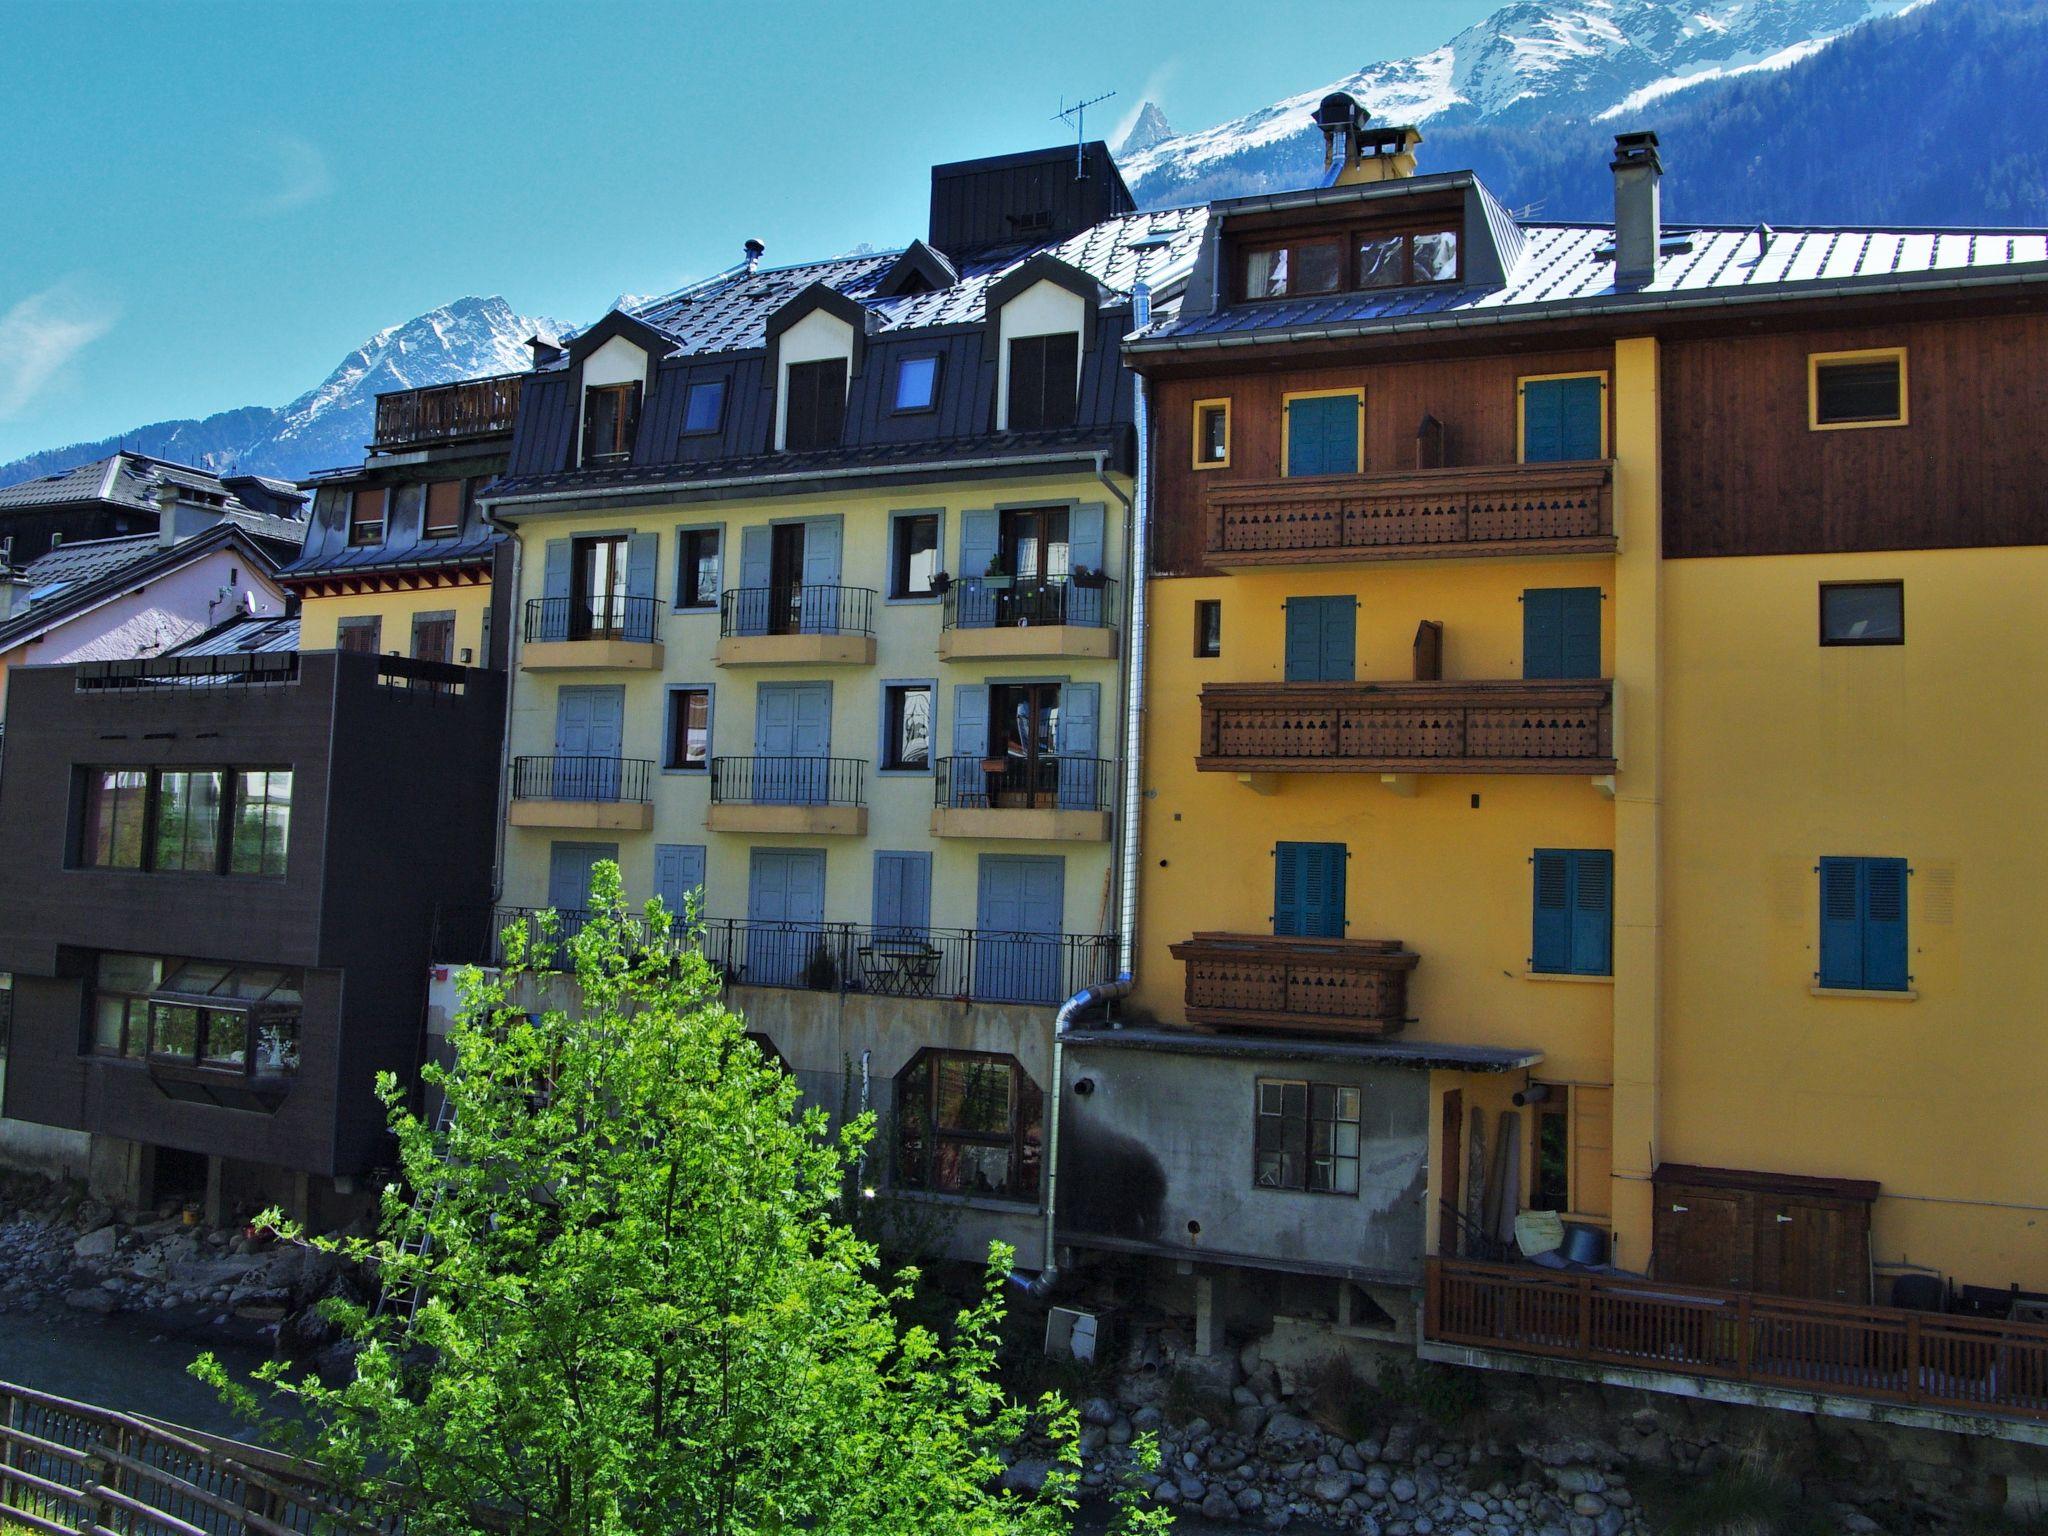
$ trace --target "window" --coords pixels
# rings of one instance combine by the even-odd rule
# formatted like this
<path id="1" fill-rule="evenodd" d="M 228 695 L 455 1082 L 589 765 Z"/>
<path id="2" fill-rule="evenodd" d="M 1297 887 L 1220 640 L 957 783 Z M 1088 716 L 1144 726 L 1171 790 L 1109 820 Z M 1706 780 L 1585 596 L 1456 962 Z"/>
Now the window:
<path id="1" fill-rule="evenodd" d="M 426 538 L 445 538 L 454 536 L 460 531 L 465 503 L 466 480 L 455 479 L 431 482 L 428 487 L 422 532 Z"/>
<path id="2" fill-rule="evenodd" d="M 936 355 L 903 358 L 897 365 L 893 410 L 898 413 L 911 413 L 935 409 L 939 361 Z"/>
<path id="3" fill-rule="evenodd" d="M 928 772 L 931 766 L 932 718 L 935 687 L 927 683 L 886 685 L 884 691 L 883 749 L 881 767 L 887 771 Z"/>
<path id="4" fill-rule="evenodd" d="M 375 655 L 379 652 L 381 640 L 381 619 L 377 616 L 354 616 L 341 618 L 337 624 L 337 648 L 341 651 Z"/>
<path id="5" fill-rule="evenodd" d="M 91 1050 L 94 1054 L 135 1059 L 146 1056 L 148 1040 L 148 1000 L 161 978 L 163 966 L 159 958 L 106 952 L 96 959 L 93 1005 Z"/>
<path id="6" fill-rule="evenodd" d="M 1246 250 L 1243 260 L 1240 298 L 1250 301 L 1331 293 L 1348 288 L 1365 291 L 1455 282 L 1461 277 L 1459 230 L 1445 224 L 1416 229 L 1363 229 L 1344 235 L 1307 237 Z M 1350 270 L 1346 271 L 1344 251 L 1351 250 Z"/>
<path id="7" fill-rule="evenodd" d="M 1602 673 L 1601 642 L 1601 590 L 1595 586 L 1582 588 L 1532 589 L 1524 591 L 1524 679 L 1551 680 L 1600 677 Z"/>
<path id="8" fill-rule="evenodd" d="M 575 640 L 599 638 L 620 639 L 626 636 L 628 599 L 631 576 L 631 535 L 617 534 L 573 539 L 570 550 L 570 590 L 573 595 L 567 607 L 567 638 Z"/>
<path id="9" fill-rule="evenodd" d="M 1820 643 L 1825 646 L 1888 645 L 1903 644 L 1903 586 L 1901 581 L 1850 583 L 1823 583 L 1820 588 Z"/>
<path id="10" fill-rule="evenodd" d="M 266 876 L 284 875 L 293 778 L 289 769 L 168 769 L 90 768 L 82 771 L 83 805 L 75 860 L 80 867 Z"/>
<path id="11" fill-rule="evenodd" d="M 1611 976 L 1613 856 L 1610 850 L 1538 850 L 1532 856 L 1534 876 L 1531 971 L 1539 973 Z"/>
<path id="12" fill-rule="evenodd" d="M 298 1066 L 301 995 L 299 973 L 276 968 L 235 966 L 210 960 L 163 961 L 164 974 L 150 994 L 148 1056 L 164 1065 L 226 1071 L 257 1078 L 289 1076 Z"/>
<path id="13" fill-rule="evenodd" d="M 1907 359 L 1904 347 L 1850 352 L 1814 354 L 1809 355 L 1809 425 L 1812 430 L 1833 430 L 1875 427 L 1908 425 Z"/>
<path id="14" fill-rule="evenodd" d="M 1606 376 L 1595 374 L 1527 377 L 1518 381 L 1520 458 L 1527 463 L 1604 459 L 1607 455 Z"/>
<path id="15" fill-rule="evenodd" d="M 1283 842 L 1275 844 L 1275 888 L 1273 928 L 1275 936 L 1342 938 L 1346 927 L 1346 871 L 1349 852 L 1344 844 Z"/>
<path id="16" fill-rule="evenodd" d="M 718 378 L 693 382 L 687 391 L 683 431 L 686 436 L 716 433 L 721 429 L 726 393 L 726 379 Z"/>
<path id="17" fill-rule="evenodd" d="M 1230 402 L 1226 399 L 1196 401 L 1193 410 L 1193 467 L 1198 470 L 1226 467 L 1230 464 Z"/>
<path id="18" fill-rule="evenodd" d="M 1285 619 L 1284 681 L 1353 681 L 1355 668 L 1355 630 L 1357 603 L 1351 596 L 1295 597 L 1286 600 Z"/>
<path id="19" fill-rule="evenodd" d="M 1363 409 L 1362 392 L 1353 390 L 1291 394 L 1284 397 L 1282 462 L 1287 476 L 1299 476 L 1358 473 L 1362 465 Z"/>
<path id="20" fill-rule="evenodd" d="M 679 609 L 716 609 L 720 603 L 722 527 L 678 530 L 678 570 L 675 606 Z"/>
<path id="21" fill-rule="evenodd" d="M 785 446 L 789 451 L 803 451 L 838 446 L 842 439 L 847 373 L 847 360 L 837 358 L 790 364 L 786 371 Z"/>
<path id="22" fill-rule="evenodd" d="M 1276 298 L 1334 292 L 1343 285 L 1343 244 L 1340 238 L 1321 238 L 1252 250 L 1246 256 L 1244 295 L 1245 299 Z"/>
<path id="23" fill-rule="evenodd" d="M 1194 655 L 1199 658 L 1219 658 L 1221 647 L 1221 600 L 1198 600 L 1195 604 L 1195 628 Z"/>
<path id="24" fill-rule="evenodd" d="M 630 457 L 636 433 L 641 390 L 641 384 L 635 382 L 591 387 L 585 390 L 583 449 L 583 463 L 587 466 L 621 463 Z"/>
<path id="25" fill-rule="evenodd" d="M 417 613 L 412 622 L 412 658 L 420 660 L 445 663 L 453 663 L 455 616 L 451 610 Z"/>
<path id="26" fill-rule="evenodd" d="M 352 546 L 374 545 L 383 541 L 388 493 L 384 488 L 359 488 L 352 492 L 348 543 Z"/>
<path id="27" fill-rule="evenodd" d="M 932 581 L 939 567 L 939 514 L 935 513 L 900 513 L 892 519 L 890 596 L 897 599 L 927 597 L 934 593 Z"/>
<path id="28" fill-rule="evenodd" d="M 1009 342 L 1008 431 L 1023 431 L 1064 428 L 1076 423 L 1079 340 L 1077 333 L 1065 332 L 1014 338 Z"/>
<path id="29" fill-rule="evenodd" d="M 1570 1090 L 1567 1086 L 1544 1086 L 1545 1097 L 1534 1105 L 1534 1156 L 1531 1182 L 1530 1209 L 1566 1213 L 1572 1209 L 1571 1198 Z"/>
<path id="30" fill-rule="evenodd" d="M 667 747 L 664 768 L 678 771 L 702 771 L 708 769 L 710 753 L 711 691 L 707 688 L 670 688 L 668 697 Z"/>
<path id="31" fill-rule="evenodd" d="M 90 867 L 142 869 L 148 778 L 146 769 L 100 769 L 89 772 L 80 862 Z"/>
<path id="32" fill-rule="evenodd" d="M 1825 857 L 1820 860 L 1820 961 L 1817 980 L 1821 987 L 1856 990 L 1905 991 L 1909 985 L 1907 934 L 1907 862 L 1901 858 Z"/>
<path id="33" fill-rule="evenodd" d="M 1259 1078 L 1256 1083 L 1255 1183 L 1259 1188 L 1350 1195 L 1358 1194 L 1361 1091 L 1358 1087 L 1318 1082 Z"/>
<path id="34" fill-rule="evenodd" d="M 897 1080 L 898 1146 L 897 1181 L 900 1187 L 944 1193 L 1022 1200 L 1035 1200 L 1039 1191 L 1043 1111 L 1041 1091 L 1011 1057 L 928 1050 L 920 1054 Z"/>

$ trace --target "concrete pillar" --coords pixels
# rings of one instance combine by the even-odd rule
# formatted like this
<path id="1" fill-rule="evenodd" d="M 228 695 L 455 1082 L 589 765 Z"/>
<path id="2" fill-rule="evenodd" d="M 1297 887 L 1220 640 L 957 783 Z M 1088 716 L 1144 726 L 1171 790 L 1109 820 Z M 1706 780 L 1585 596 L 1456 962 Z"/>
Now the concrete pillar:
<path id="1" fill-rule="evenodd" d="M 223 1188 L 224 1158 L 210 1153 L 207 1157 L 207 1170 L 204 1203 L 204 1221 L 209 1228 L 217 1228 L 224 1224 L 224 1207 Z"/>
<path id="2" fill-rule="evenodd" d="M 1194 1277 L 1195 1317 L 1195 1353 L 1202 1357 L 1213 1357 L 1219 1352 L 1221 1338 L 1216 1315 L 1216 1277 L 1210 1274 L 1199 1274 Z"/>
<path id="3" fill-rule="evenodd" d="M 137 1141 L 98 1134 L 92 1136 L 88 1153 L 87 1193 L 119 1209 L 132 1210 L 147 1206 L 153 1198 L 154 1147 Z"/>
<path id="4" fill-rule="evenodd" d="M 1621 549 L 1615 561 L 1615 707 L 1619 770 L 1615 778 L 1615 857 L 1611 1211 L 1616 1263 L 1632 1270 L 1648 1267 L 1654 1192 L 1649 1179 L 1658 1159 L 1662 986 L 1661 825 L 1662 789 L 1661 717 L 1661 429 L 1659 343 L 1653 336 L 1621 340 L 1615 347 L 1615 514 Z"/>

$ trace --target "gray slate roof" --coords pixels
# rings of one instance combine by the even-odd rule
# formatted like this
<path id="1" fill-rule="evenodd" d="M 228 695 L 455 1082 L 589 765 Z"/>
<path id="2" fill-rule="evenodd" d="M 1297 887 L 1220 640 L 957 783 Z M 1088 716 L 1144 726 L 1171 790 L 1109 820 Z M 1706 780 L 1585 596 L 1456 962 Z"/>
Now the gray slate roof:
<path id="1" fill-rule="evenodd" d="M 31 590 L 59 583 L 71 586 L 98 578 L 150 556 L 159 548 L 156 534 L 151 533 L 94 540 L 82 540 L 60 545 L 29 564 L 20 575 Z"/>
<path id="2" fill-rule="evenodd" d="M 235 522 L 224 520 L 164 548 L 153 533 L 62 545 L 29 565 L 27 572 L 31 593 L 37 586 L 61 583 L 56 590 L 0 623 L 0 650 L 4 650 L 71 617 L 110 597 L 227 546 L 240 549 L 253 568 L 266 576 L 275 575 L 276 565 L 271 553 Z"/>
<path id="3" fill-rule="evenodd" d="M 243 614 L 226 621 L 165 653 L 169 655 L 220 655 L 259 652 L 290 652 L 298 650 L 299 622 L 297 617 L 260 617 Z"/>
<path id="4" fill-rule="evenodd" d="M 302 518 L 282 517 L 251 507 L 210 471 L 125 451 L 60 473 L 0 488 L 0 516 L 11 511 L 96 503 L 154 515 L 159 511 L 155 497 L 158 486 L 170 485 L 208 506 L 221 506 L 221 515 L 254 536 L 287 545 L 302 543 L 306 528 Z M 263 481 L 274 494 L 292 489 L 279 482 Z"/>

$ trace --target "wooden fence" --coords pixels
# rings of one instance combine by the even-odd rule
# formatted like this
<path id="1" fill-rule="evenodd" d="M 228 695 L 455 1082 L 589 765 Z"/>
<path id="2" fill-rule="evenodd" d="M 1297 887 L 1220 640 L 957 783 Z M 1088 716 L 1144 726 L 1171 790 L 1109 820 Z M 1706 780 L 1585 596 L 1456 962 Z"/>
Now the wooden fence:
<path id="1" fill-rule="evenodd" d="M 317 1531 L 390 1536 L 390 1528 L 362 1518 L 325 1496 L 309 1478 L 296 1476 L 286 1458 L 183 1434 L 150 1421 L 0 1382 L 0 1527 L 13 1525 L 50 1536 L 308 1536 Z"/>
<path id="2" fill-rule="evenodd" d="M 1448 1259 L 1432 1259 L 1426 1266 L 1425 1335 L 1430 1341 L 1731 1380 L 1768 1387 L 1975 1413 L 2048 1419 L 2048 1326 L 1724 1291 Z"/>

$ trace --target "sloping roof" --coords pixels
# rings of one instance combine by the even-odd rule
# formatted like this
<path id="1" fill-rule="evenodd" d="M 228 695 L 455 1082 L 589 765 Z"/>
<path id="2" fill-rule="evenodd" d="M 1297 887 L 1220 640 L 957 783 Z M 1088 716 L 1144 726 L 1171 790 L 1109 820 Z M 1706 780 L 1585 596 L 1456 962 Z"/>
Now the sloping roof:
<path id="1" fill-rule="evenodd" d="M 423 571 L 488 562 L 507 536 L 492 526 L 469 523 L 468 519 L 457 538 L 414 539 L 400 545 L 389 542 L 359 546 L 342 544 L 306 553 L 284 565 L 278 574 L 287 580 L 318 575 L 363 574 L 374 572 Z"/>
<path id="2" fill-rule="evenodd" d="M 234 522 L 222 521 L 194 536 L 164 547 L 153 534 L 107 540 L 87 541 L 60 547 L 29 566 L 30 591 L 35 591 L 37 571 L 47 566 L 52 573 L 45 584 L 62 582 L 61 587 L 0 625 L 0 650 L 5 650 L 67 621 L 105 601 L 224 548 L 234 547 L 257 574 L 274 578 L 277 563 L 263 546 Z M 53 574 L 68 569 L 75 573 L 69 577 Z"/>
<path id="3" fill-rule="evenodd" d="M 84 540 L 61 544 L 29 564 L 21 574 L 32 590 L 57 583 L 75 584 L 92 580 L 149 556 L 158 549 L 157 534 L 151 533 L 94 540 Z"/>
<path id="4" fill-rule="evenodd" d="M 155 491 L 166 484 L 259 518 L 266 516 L 241 501 L 219 475 L 207 470 L 126 450 L 54 475 L 0 488 L 0 511 L 95 501 L 146 512 L 156 511 Z M 295 494 L 293 488 L 281 482 L 261 480 L 274 494 Z M 268 538 L 279 535 L 261 525 L 251 525 L 251 531 Z M 271 518 L 272 523 L 286 523 L 294 520 Z"/>
<path id="5" fill-rule="evenodd" d="M 169 649 L 166 655 L 220 655 L 256 652 L 291 652 L 297 650 L 300 626 L 298 617 L 257 616 L 242 614 L 217 625 L 191 640 Z"/>

